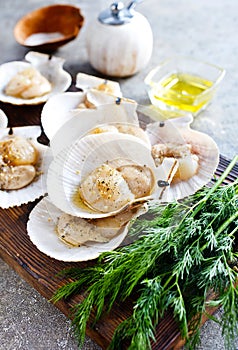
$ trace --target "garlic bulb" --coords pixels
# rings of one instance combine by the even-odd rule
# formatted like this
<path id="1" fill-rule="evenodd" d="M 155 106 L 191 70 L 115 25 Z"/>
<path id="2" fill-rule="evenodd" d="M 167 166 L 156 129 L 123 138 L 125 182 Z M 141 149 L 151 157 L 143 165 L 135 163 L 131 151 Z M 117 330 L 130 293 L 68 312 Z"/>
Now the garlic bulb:
<path id="1" fill-rule="evenodd" d="M 112 15 L 111 16 L 112 21 L 99 16 L 98 20 L 92 22 L 88 27 L 86 38 L 86 44 L 90 63 L 95 69 L 104 74 L 109 76 L 122 77 L 130 76 L 136 73 L 146 66 L 150 59 L 152 53 L 153 43 L 153 34 L 148 20 L 141 14 L 133 10 L 123 9 L 112 10 L 112 6 L 118 5 L 122 3 L 116 3 L 111 6 Z"/>

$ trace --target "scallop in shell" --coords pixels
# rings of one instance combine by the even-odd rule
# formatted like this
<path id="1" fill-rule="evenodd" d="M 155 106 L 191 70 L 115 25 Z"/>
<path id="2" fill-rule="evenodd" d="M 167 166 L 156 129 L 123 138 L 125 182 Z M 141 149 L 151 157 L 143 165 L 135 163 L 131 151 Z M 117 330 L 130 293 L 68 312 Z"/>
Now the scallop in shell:
<path id="1" fill-rule="evenodd" d="M 117 103 L 99 106 L 97 109 L 90 109 L 81 111 L 72 118 L 59 129 L 51 140 L 51 146 L 53 154 L 56 155 L 62 151 L 65 148 L 71 145 L 73 141 L 84 136 L 89 133 L 97 133 L 107 131 L 112 131 L 112 127 L 116 133 L 121 131 L 124 126 L 124 133 L 130 133 L 142 137 L 146 143 L 150 144 L 148 137 L 143 130 L 139 128 L 139 123 L 136 111 L 136 104 L 126 101 L 122 101 L 119 105 Z M 117 127 L 121 125 L 121 130 Z"/>
<path id="2" fill-rule="evenodd" d="M 48 147 L 41 144 L 36 140 L 41 135 L 41 130 L 40 126 L 29 126 L 25 127 L 11 128 L 13 134 L 9 135 L 10 128 L 0 129 L 0 148 L 4 143 L 4 149 L 0 150 L 1 155 L 0 164 L 2 161 L 2 169 L 0 179 L 2 189 L 0 191 L 0 207 L 5 209 L 11 207 L 16 206 L 33 201 L 46 193 L 46 190 L 43 186 L 44 180 L 43 180 L 48 168 L 48 163 L 43 160 Z M 15 139 L 17 141 L 12 143 L 7 141 Z M 11 166 L 7 166 L 8 162 Z M 2 188 L 9 189 L 7 191 Z"/>
<path id="3" fill-rule="evenodd" d="M 163 164 L 164 159 L 176 159 L 178 162 L 178 167 L 176 172 L 175 172 L 170 186 L 163 196 L 163 200 L 168 202 L 186 197 L 194 193 L 208 183 L 211 179 L 217 167 L 219 160 L 219 151 L 217 145 L 211 137 L 203 133 L 191 129 L 189 125 L 191 123 L 192 119 L 188 117 L 169 120 L 167 120 L 162 123 L 158 122 L 152 123 L 148 125 L 146 130 L 151 141 L 152 147 L 152 155 L 158 165 Z"/>
<path id="4" fill-rule="evenodd" d="M 88 240 L 82 244 L 75 244 L 80 234 L 74 233 L 70 238 L 70 244 L 66 242 L 64 237 L 59 237 L 56 232 L 60 217 L 63 224 L 70 220 L 76 221 L 84 219 L 70 217 L 52 204 L 47 196 L 37 204 L 31 212 L 29 218 L 27 225 L 27 231 L 31 240 L 40 251 L 53 258 L 64 261 L 69 262 L 85 261 L 95 259 L 102 253 L 106 251 L 110 251 L 116 249 L 123 241 L 127 234 L 131 219 L 137 217 L 146 212 L 146 208 L 144 205 L 134 209 L 130 212 L 126 214 L 126 218 L 111 218 L 92 220 L 88 229 L 85 223 L 86 229 L 83 233 L 85 237 L 85 231 L 92 229 L 90 225 L 94 225 L 101 232 L 100 235 L 106 237 L 107 242 L 95 242 Z"/>
<path id="5" fill-rule="evenodd" d="M 158 199 L 166 186 L 173 162 L 169 167 L 162 166 L 156 167 L 153 160 L 150 147 L 137 137 L 127 134 L 107 132 L 103 134 L 88 135 L 76 141 L 69 147 L 65 149 L 56 156 L 50 166 L 47 178 L 47 188 L 50 199 L 59 209 L 69 214 L 83 218 L 100 218 L 113 215 L 121 211 L 126 207 L 136 202 L 143 202 L 153 197 Z M 144 195 L 137 195 L 137 191 L 141 186 L 146 188 Z M 130 170 L 133 175 L 130 179 L 128 174 Z M 166 182 L 164 186 L 160 185 Z"/>
<path id="6" fill-rule="evenodd" d="M 41 122 L 45 133 L 50 141 L 60 128 L 71 119 L 80 116 L 81 113 L 88 109 L 97 109 L 103 105 L 111 105 L 122 106 L 118 109 L 124 109 L 128 114 L 128 121 L 136 120 L 137 124 L 139 119 L 135 115 L 136 105 L 137 105 L 135 101 L 123 98 L 119 98 L 100 91 L 95 90 L 91 90 L 87 92 L 68 92 L 56 95 L 49 99 L 43 108 L 41 115 Z M 118 113 L 116 113 L 114 120 L 112 115 L 113 111 L 110 114 L 110 121 L 116 120 Z M 85 119 L 86 124 L 89 123 Z M 119 122 L 121 119 L 119 116 Z"/>
<path id="7" fill-rule="evenodd" d="M 57 57 L 35 52 L 28 52 L 25 57 L 26 62 L 20 61 L 14 61 L 2 64 L 0 67 L 0 101 L 1 101 L 17 105 L 33 105 L 42 103 L 48 100 L 52 96 L 57 93 L 65 91 L 70 86 L 72 79 L 69 73 L 66 72 L 63 68 L 64 59 Z"/>
<path id="8" fill-rule="evenodd" d="M 81 111 L 88 108 L 92 108 L 94 109 L 103 104 L 111 104 L 116 103 L 118 98 L 122 96 L 119 83 L 113 81 L 100 78 L 82 73 L 78 73 L 76 79 L 76 87 L 82 90 L 82 92 L 68 92 L 59 94 L 50 98 L 43 108 L 41 116 L 41 122 L 45 133 L 50 141 L 60 127 L 70 119 L 75 116 Z"/>
<path id="9" fill-rule="evenodd" d="M 122 95 L 119 83 L 118 82 L 106 79 L 99 78 L 95 76 L 90 75 L 83 73 L 78 73 L 76 76 L 76 87 L 83 90 L 83 91 L 87 91 L 93 89 L 100 91 L 119 97 L 123 96 Z"/>

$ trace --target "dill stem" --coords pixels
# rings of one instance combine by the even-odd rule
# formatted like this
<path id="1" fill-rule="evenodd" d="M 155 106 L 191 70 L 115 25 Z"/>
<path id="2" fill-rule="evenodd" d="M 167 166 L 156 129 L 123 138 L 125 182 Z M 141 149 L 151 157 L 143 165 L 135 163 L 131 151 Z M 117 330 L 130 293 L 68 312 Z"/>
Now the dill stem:
<path id="1" fill-rule="evenodd" d="M 237 218 L 238 218 L 238 211 L 235 213 L 221 225 L 214 235 L 216 237 L 222 232 Z M 228 234 L 228 237 L 233 236 L 236 231 L 237 231 L 238 227 L 238 225 L 232 232 Z M 201 248 L 201 252 L 205 250 L 207 247 L 207 243 L 205 243 Z"/>
<path id="2" fill-rule="evenodd" d="M 236 155 L 232 160 L 222 175 L 216 182 L 209 191 L 203 199 L 197 203 L 195 210 L 193 212 L 193 216 L 195 216 L 201 209 L 205 203 L 210 197 L 217 189 L 223 182 L 228 175 L 232 169 L 236 164 L 238 161 L 238 155 Z"/>
<path id="3" fill-rule="evenodd" d="M 223 255 L 222 253 L 223 257 L 224 263 L 226 267 L 228 273 L 228 277 L 230 282 L 230 285 L 234 286 L 234 280 L 232 278 L 230 270 L 231 269 L 228 263 L 227 262 L 226 256 L 225 255 L 223 251 Z"/>
<path id="4" fill-rule="evenodd" d="M 238 161 L 238 155 L 236 155 L 229 164 L 225 171 L 224 171 L 222 175 L 211 189 L 205 197 L 210 197 L 210 196 L 222 183 L 228 175 L 232 169 L 236 164 Z"/>
<path id="5" fill-rule="evenodd" d="M 176 273 L 172 273 L 174 274 L 171 274 L 169 278 L 168 278 L 164 284 L 164 287 L 168 287 L 167 286 L 174 277 L 175 275 L 176 277 Z M 175 281 L 174 283 L 170 288 L 174 286 L 176 283 Z"/>
<path id="6" fill-rule="evenodd" d="M 194 217 L 203 207 L 212 194 L 216 191 L 219 186 L 221 185 L 232 169 L 236 164 L 238 161 L 238 155 L 236 155 L 229 164 L 225 171 L 224 171 L 222 175 L 212 187 L 206 195 L 199 201 L 193 206 L 189 209 L 180 222 L 178 226 L 176 231 L 179 231 L 179 229 L 183 223 L 184 221 L 190 214 L 192 211 L 192 217 Z M 235 184 L 237 181 L 236 179 Z M 234 183 L 231 184 L 234 185 Z"/>
<path id="7" fill-rule="evenodd" d="M 215 235 L 216 236 L 218 235 L 223 231 L 237 218 L 238 218 L 238 211 L 236 212 L 228 219 L 223 223 L 217 231 Z"/>
<path id="8" fill-rule="evenodd" d="M 231 231 L 228 235 L 229 237 L 233 236 L 238 229 L 238 227 L 237 225 L 234 229 L 234 230 Z"/>

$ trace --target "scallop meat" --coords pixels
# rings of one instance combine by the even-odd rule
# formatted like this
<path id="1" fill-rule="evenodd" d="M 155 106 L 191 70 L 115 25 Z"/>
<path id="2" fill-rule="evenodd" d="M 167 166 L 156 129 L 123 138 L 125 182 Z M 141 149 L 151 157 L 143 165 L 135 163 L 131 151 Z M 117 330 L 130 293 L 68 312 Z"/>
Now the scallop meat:
<path id="1" fill-rule="evenodd" d="M 150 146 L 135 136 L 121 133 L 108 132 L 103 134 L 98 134 L 88 135 L 72 143 L 72 145 L 65 149 L 56 156 L 50 166 L 47 178 L 47 186 L 49 197 L 53 204 L 66 213 L 83 218 L 100 218 L 113 215 L 123 210 L 127 207 L 135 203 L 145 202 L 152 198 L 160 199 L 161 192 L 164 192 L 169 180 L 170 174 L 175 162 L 173 160 L 156 168 L 151 152 Z"/>
<path id="2" fill-rule="evenodd" d="M 14 61 L 5 63 L 0 66 L 0 101 L 18 105 L 32 105 L 44 103 L 52 96 L 56 94 L 67 90 L 71 83 L 72 79 L 70 74 L 63 69 L 64 59 L 50 55 L 34 52 L 28 52 L 25 57 L 25 61 Z"/>

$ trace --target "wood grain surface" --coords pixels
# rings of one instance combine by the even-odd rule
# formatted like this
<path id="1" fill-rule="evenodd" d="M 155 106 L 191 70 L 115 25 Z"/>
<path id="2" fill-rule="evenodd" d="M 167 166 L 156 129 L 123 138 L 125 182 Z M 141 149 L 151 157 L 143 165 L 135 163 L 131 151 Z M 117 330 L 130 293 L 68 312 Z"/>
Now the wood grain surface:
<path id="1" fill-rule="evenodd" d="M 75 266 L 82 268 L 94 264 L 94 262 L 70 263 L 65 263 L 51 258 L 42 253 L 33 245 L 28 236 L 26 230 L 26 225 L 29 214 L 38 201 L 6 210 L 0 209 L 0 257 L 8 264 L 23 278 L 46 298 L 50 299 L 57 288 L 66 281 L 55 274 L 65 268 Z M 133 305 L 133 298 L 130 298 L 122 304 L 115 304 L 110 314 L 106 314 L 94 328 L 88 326 L 87 333 L 94 341 L 104 349 L 108 346 L 112 337 L 115 328 L 129 315 Z M 158 324 L 156 332 L 156 342 L 152 344 L 152 349 L 161 350 L 180 349 L 183 344 L 176 324 L 171 314 L 167 313 L 163 320 Z M 5 112 L 9 118 L 9 126 L 13 126 L 33 125 L 40 124 L 40 115 L 42 106 L 13 106 L 6 104 L 0 103 L 0 106 Z M 70 317 L 70 310 L 73 305 L 83 299 L 83 295 L 77 295 L 68 302 L 60 301 L 56 305 L 64 314 Z M 219 176 L 226 167 L 229 161 L 221 157 L 219 166 L 216 173 Z M 238 173 L 238 166 L 234 167 L 227 181 L 234 181 Z M 41 140 L 47 144 L 47 139 L 43 134 Z M 208 313 L 213 313 L 216 309 L 210 309 Z M 208 297 L 212 298 L 212 294 Z"/>

